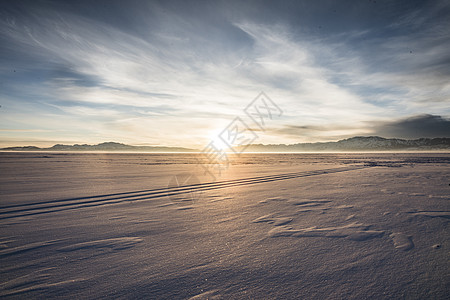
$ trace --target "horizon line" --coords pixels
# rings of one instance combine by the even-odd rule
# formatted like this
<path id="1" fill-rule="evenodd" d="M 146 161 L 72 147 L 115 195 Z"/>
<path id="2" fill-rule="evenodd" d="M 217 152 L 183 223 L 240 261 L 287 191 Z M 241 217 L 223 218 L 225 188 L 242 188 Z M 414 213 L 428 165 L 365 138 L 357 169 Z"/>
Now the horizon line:
<path id="1" fill-rule="evenodd" d="M 187 146 L 177 146 L 155 145 L 128 144 L 124 142 L 108 141 L 104 141 L 91 144 L 77 142 L 72 144 L 65 144 L 56 142 L 51 146 L 37 146 L 28 144 L 23 146 L 8 146 L 0 148 L 0 150 L 4 150 L 8 148 L 16 148 L 35 147 L 41 149 L 47 149 L 58 145 L 67 146 L 96 146 L 111 143 L 135 147 L 142 147 L 165 148 L 182 148 L 190 150 L 196 150 L 201 151 L 196 148 L 191 148 Z M 351 139 L 356 138 L 379 138 L 387 140 L 396 140 L 415 141 L 423 139 L 450 139 L 450 137 L 441 136 L 439 137 L 427 137 L 413 138 L 385 137 L 373 135 L 365 136 L 358 135 L 353 137 L 345 138 L 337 140 L 319 141 L 313 142 L 300 142 L 288 144 L 264 144 L 260 143 L 256 144 L 249 144 L 238 146 L 238 147 L 261 146 L 289 146 L 301 144 L 309 144 L 330 143 L 334 143 Z M 186 151 L 185 152 L 191 153 L 194 151 Z M 34 142 L 39 143 L 39 140 Z M 29 150 L 30 152 L 33 150 Z"/>

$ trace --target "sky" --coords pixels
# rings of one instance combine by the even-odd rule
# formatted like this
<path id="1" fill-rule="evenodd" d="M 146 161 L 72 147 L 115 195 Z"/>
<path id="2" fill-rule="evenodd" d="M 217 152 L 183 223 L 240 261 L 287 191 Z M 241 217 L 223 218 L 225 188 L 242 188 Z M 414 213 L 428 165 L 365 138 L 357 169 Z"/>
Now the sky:
<path id="1" fill-rule="evenodd" d="M 218 136 L 238 116 L 258 135 L 255 143 L 271 144 L 334 141 L 355 136 L 377 135 L 389 138 L 450 137 L 450 1 L 203 1 L 39 1 L 0 1 L 0 147 L 29 145 L 48 146 L 55 144 L 94 144 L 111 141 L 135 145 L 180 146 L 199 149 Z M 251 123 L 244 110 L 263 91 L 283 112 L 268 121 L 263 130 Z"/>

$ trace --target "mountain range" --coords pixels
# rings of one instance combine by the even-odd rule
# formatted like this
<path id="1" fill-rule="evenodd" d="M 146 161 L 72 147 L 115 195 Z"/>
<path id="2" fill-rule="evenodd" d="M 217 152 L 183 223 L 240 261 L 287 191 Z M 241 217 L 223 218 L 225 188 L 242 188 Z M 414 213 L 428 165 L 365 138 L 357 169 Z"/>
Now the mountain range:
<path id="1" fill-rule="evenodd" d="M 254 144 L 242 146 L 236 148 L 237 152 L 305 152 L 362 151 L 423 151 L 450 150 L 450 138 L 422 138 L 413 140 L 409 140 L 393 138 L 388 139 L 376 136 L 372 136 L 366 137 L 358 136 L 334 142 L 300 143 L 294 144 Z M 34 146 L 14 147 L 1 148 L 0 150 L 7 151 L 100 151 L 123 152 L 198 152 L 200 150 L 181 147 L 149 146 L 135 146 L 114 142 L 106 142 L 95 145 L 81 144 L 68 145 L 58 144 L 47 148 L 42 148 Z"/>
<path id="2" fill-rule="evenodd" d="M 364 136 L 358 136 L 333 142 L 301 143 L 287 145 L 283 144 L 271 144 L 267 145 L 257 144 L 248 145 L 245 149 L 245 151 L 252 152 L 311 152 L 356 151 L 423 151 L 450 150 L 450 138 L 423 138 L 411 140 L 392 138 L 389 139 L 376 136 L 362 137 Z"/>
<path id="3" fill-rule="evenodd" d="M 180 147 L 151 146 L 137 146 L 127 145 L 122 143 L 112 142 L 105 142 L 95 145 L 81 144 L 67 145 L 61 144 L 57 144 L 51 147 L 46 148 L 42 148 L 34 146 L 14 147 L 1 148 L 0 150 L 15 151 L 105 151 L 128 152 L 195 152 L 199 150 Z"/>

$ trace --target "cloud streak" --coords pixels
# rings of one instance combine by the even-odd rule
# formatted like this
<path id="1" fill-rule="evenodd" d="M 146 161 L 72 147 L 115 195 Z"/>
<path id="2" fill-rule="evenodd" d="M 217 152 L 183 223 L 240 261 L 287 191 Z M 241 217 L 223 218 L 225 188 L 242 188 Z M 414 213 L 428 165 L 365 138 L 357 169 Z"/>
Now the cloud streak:
<path id="1" fill-rule="evenodd" d="M 420 114 L 449 116 L 450 75 L 449 36 L 449 6 L 443 1 L 437 1 L 426 7 L 418 5 L 395 5 L 380 1 L 377 8 L 371 3 L 352 2 L 353 10 L 347 12 L 328 0 L 317 4 L 300 1 L 296 4 L 283 5 L 261 2 L 243 4 L 233 1 L 211 3 L 198 1 L 194 6 L 179 2 L 111 2 L 105 7 L 102 3 L 42 2 L 18 1 L 0 8 L 0 54 L 5 58 L 0 66 L 1 93 L 0 126 L 4 146 L 16 139 L 14 130 L 26 129 L 54 131 L 40 135 L 38 130 L 28 137 L 32 140 L 68 140 L 95 143 L 113 139 L 121 142 L 142 144 L 146 143 L 200 148 L 207 143 L 213 133 L 222 130 L 261 91 L 265 91 L 285 112 L 283 119 L 278 121 L 260 138 L 262 143 L 292 143 L 334 139 L 374 131 L 372 120 L 381 124 Z M 399 135 L 407 132 L 390 128 Z"/>

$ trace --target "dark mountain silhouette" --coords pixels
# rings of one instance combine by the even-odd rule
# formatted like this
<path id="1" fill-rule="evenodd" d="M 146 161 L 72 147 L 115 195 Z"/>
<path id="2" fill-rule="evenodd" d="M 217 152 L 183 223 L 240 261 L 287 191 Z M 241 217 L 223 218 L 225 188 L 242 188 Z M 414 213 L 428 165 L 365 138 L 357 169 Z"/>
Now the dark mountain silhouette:
<path id="1" fill-rule="evenodd" d="M 21 151 L 107 151 L 144 152 L 194 152 L 198 150 L 180 147 L 149 146 L 136 146 L 128 145 L 120 143 L 112 142 L 105 142 L 96 145 L 80 144 L 69 145 L 57 144 L 51 147 L 47 148 L 41 148 L 33 146 L 17 147 L 11 147 L 3 148 L 0 150 Z"/>
<path id="2" fill-rule="evenodd" d="M 267 145 L 257 144 L 249 145 L 244 151 L 257 152 L 311 152 L 344 151 L 409 151 L 446 150 L 450 150 L 450 138 L 422 138 L 413 140 L 397 139 L 396 138 L 388 139 L 376 136 L 372 136 L 366 137 L 358 136 L 334 142 L 302 143 L 285 145 L 286 144 L 273 144 Z"/>

